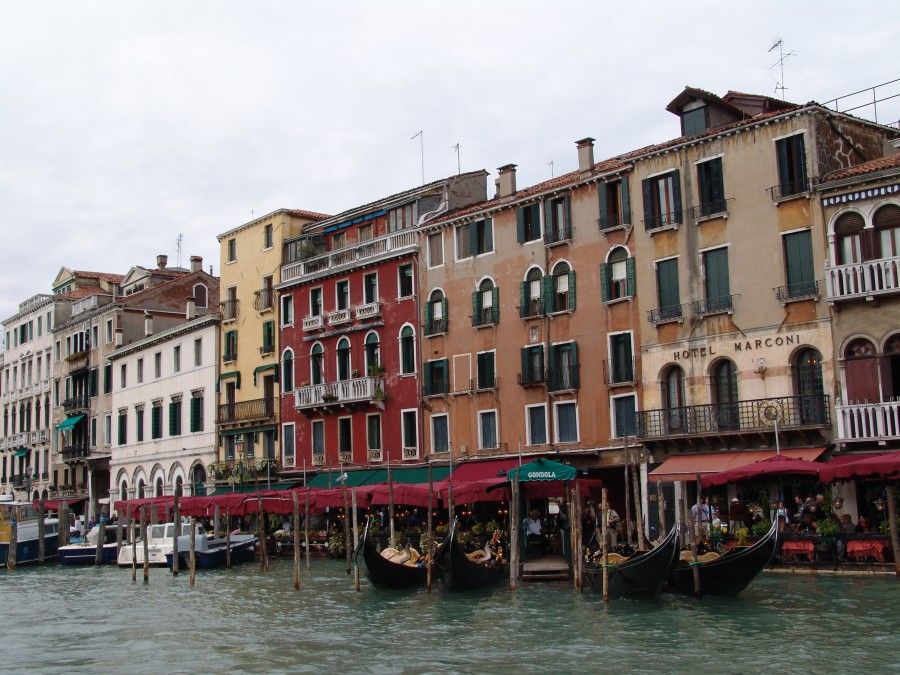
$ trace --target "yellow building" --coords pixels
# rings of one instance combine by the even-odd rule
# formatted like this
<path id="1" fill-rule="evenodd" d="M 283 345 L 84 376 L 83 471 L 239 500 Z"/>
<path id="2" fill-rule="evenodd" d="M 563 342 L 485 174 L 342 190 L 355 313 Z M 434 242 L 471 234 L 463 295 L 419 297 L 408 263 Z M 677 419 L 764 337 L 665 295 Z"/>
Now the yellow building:
<path id="1" fill-rule="evenodd" d="M 278 429 L 279 389 L 277 376 L 279 359 L 278 332 L 280 313 L 274 286 L 278 283 L 283 240 L 300 234 L 306 224 L 321 220 L 326 215 L 302 210 L 280 209 L 218 235 L 221 254 L 221 332 L 217 418 L 219 461 L 213 468 L 213 478 L 244 483 L 255 479 L 256 474 L 274 475 Z M 266 459 L 273 462 L 267 467 Z"/>

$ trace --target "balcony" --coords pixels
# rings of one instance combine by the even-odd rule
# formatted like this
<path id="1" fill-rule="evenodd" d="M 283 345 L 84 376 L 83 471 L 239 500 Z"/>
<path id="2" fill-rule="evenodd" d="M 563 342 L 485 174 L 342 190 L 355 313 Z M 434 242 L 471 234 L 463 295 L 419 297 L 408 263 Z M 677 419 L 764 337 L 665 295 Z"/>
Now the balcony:
<path id="1" fill-rule="evenodd" d="M 66 413 L 69 414 L 82 412 L 86 412 L 89 410 L 90 402 L 90 397 L 85 395 L 80 395 L 68 398 L 63 401 L 63 407 Z"/>
<path id="2" fill-rule="evenodd" d="M 373 262 L 416 252 L 418 247 L 418 233 L 413 230 L 404 230 L 323 255 L 312 257 L 283 266 L 281 273 L 282 283 L 300 280 L 306 281 L 356 267 L 363 262 Z"/>
<path id="3" fill-rule="evenodd" d="M 308 316 L 302 319 L 302 324 L 303 330 L 311 330 L 323 328 L 324 324 L 323 315 L 319 314 L 314 316 Z"/>
<path id="4" fill-rule="evenodd" d="M 520 318 L 532 318 L 544 316 L 544 306 L 541 298 L 529 298 L 524 305 L 520 305 L 519 310 Z"/>
<path id="5" fill-rule="evenodd" d="M 402 447 L 402 460 L 409 460 L 418 459 L 419 454 L 417 447 Z"/>
<path id="6" fill-rule="evenodd" d="M 569 242 L 572 240 L 573 232 L 573 228 L 571 224 L 565 224 L 561 226 L 553 226 L 547 229 L 546 230 L 544 236 L 545 245 L 551 246 Z"/>
<path id="7" fill-rule="evenodd" d="M 813 180 L 809 177 L 806 177 L 786 182 L 767 188 L 774 203 L 780 201 L 803 195 L 810 191 Z"/>
<path id="8" fill-rule="evenodd" d="M 499 308 L 489 307 L 482 307 L 472 318 L 472 323 L 473 327 L 483 327 L 497 324 L 499 320 Z"/>
<path id="9" fill-rule="evenodd" d="M 778 287 L 773 289 L 778 300 L 783 305 L 794 302 L 811 299 L 817 299 L 821 296 L 819 281 L 811 281 L 809 282 L 802 282 Z"/>
<path id="10" fill-rule="evenodd" d="M 808 430 L 819 430 L 830 425 L 829 399 L 828 395 L 810 395 L 738 401 L 718 404 L 709 404 L 643 411 L 635 413 L 637 437 L 646 441 L 708 436 L 713 438 L 743 434 L 756 437 L 774 434 L 775 429 L 773 419 L 777 419 L 779 433 Z"/>
<path id="11" fill-rule="evenodd" d="M 30 474 L 13 474 L 11 477 L 11 482 L 14 488 L 21 489 L 27 485 L 30 478 Z"/>
<path id="12" fill-rule="evenodd" d="M 295 406 L 297 410 L 306 410 L 334 405 L 342 406 L 357 403 L 371 403 L 380 404 L 384 398 L 383 380 L 378 377 L 360 377 L 328 383 L 301 387 L 295 390 Z"/>
<path id="13" fill-rule="evenodd" d="M 561 392 L 574 390 L 579 388 L 579 369 L 577 365 L 568 365 L 549 369 L 548 386 L 548 391 L 553 392 Z"/>
<path id="14" fill-rule="evenodd" d="M 445 318 L 431 317 L 424 327 L 424 336 L 436 336 L 445 334 L 447 332 L 448 324 L 447 320 Z"/>
<path id="15" fill-rule="evenodd" d="M 533 369 L 528 372 L 520 372 L 517 377 L 518 384 L 523 387 L 531 387 L 544 386 L 547 381 L 547 375 L 544 369 Z"/>
<path id="16" fill-rule="evenodd" d="M 268 287 L 259 290 L 255 292 L 254 305 L 254 309 L 259 312 L 266 311 L 272 309 L 274 302 L 274 288 Z"/>
<path id="17" fill-rule="evenodd" d="M 892 294 L 900 292 L 900 256 L 850 264 L 833 266 L 826 265 L 825 275 L 827 298 L 830 303 L 841 300 L 864 299 L 872 302 L 877 296 Z"/>
<path id="18" fill-rule="evenodd" d="M 313 452 L 312 457 L 312 466 L 324 466 L 325 462 L 325 456 L 324 451 L 320 452 Z"/>
<path id="19" fill-rule="evenodd" d="M 90 454 L 90 449 L 86 444 L 82 443 L 63 447 L 61 453 L 63 462 L 69 462 L 87 459 Z"/>
<path id="20" fill-rule="evenodd" d="M 381 449 L 369 449 L 367 453 L 367 460 L 370 462 L 383 462 L 383 453 Z"/>
<path id="21" fill-rule="evenodd" d="M 875 441 L 880 442 L 900 439 L 900 400 L 887 402 L 836 405 L 837 427 L 837 440 L 842 442 L 863 441 Z"/>
<path id="22" fill-rule="evenodd" d="M 733 295 L 727 295 L 716 297 L 692 301 L 693 312 L 698 316 L 709 316 L 717 314 L 729 313 L 733 313 Z"/>
<path id="23" fill-rule="evenodd" d="M 329 325 L 339 325 L 348 323 L 352 320 L 351 311 L 348 309 L 341 309 L 327 314 L 327 321 Z"/>
<path id="24" fill-rule="evenodd" d="M 239 300 L 235 299 L 228 299 L 221 302 L 220 305 L 222 316 L 222 320 L 225 321 L 234 320 L 238 318 L 239 312 Z"/>
<path id="25" fill-rule="evenodd" d="M 348 450 L 339 450 L 339 460 L 341 463 L 348 464 L 352 463 L 352 451 Z"/>
<path id="26" fill-rule="evenodd" d="M 604 214 L 597 220 L 600 231 L 604 231 L 620 229 L 631 223 L 632 214 L 630 210 L 625 210 L 623 214 L 612 212 Z"/>
<path id="27" fill-rule="evenodd" d="M 635 384 L 635 361 L 633 357 L 628 359 L 622 360 L 612 359 L 604 360 L 604 372 L 607 386 L 618 386 Z"/>
<path id="28" fill-rule="evenodd" d="M 706 203 L 702 203 L 687 210 L 690 217 L 694 222 L 719 217 L 723 217 L 727 218 L 728 214 L 728 203 L 729 199 L 723 198 Z"/>
<path id="29" fill-rule="evenodd" d="M 355 319 L 361 320 L 379 317 L 381 313 L 380 302 L 371 302 L 358 306 L 354 309 Z"/>
<path id="30" fill-rule="evenodd" d="M 678 210 L 665 213 L 657 213 L 649 214 L 644 221 L 645 230 L 650 232 L 664 228 L 675 227 L 683 221 L 683 211 Z"/>
<path id="31" fill-rule="evenodd" d="M 256 421 L 270 421 L 274 419 L 276 406 L 274 398 L 262 398 L 230 403 L 225 403 L 218 406 L 217 422 L 221 424 L 229 424 Z"/>

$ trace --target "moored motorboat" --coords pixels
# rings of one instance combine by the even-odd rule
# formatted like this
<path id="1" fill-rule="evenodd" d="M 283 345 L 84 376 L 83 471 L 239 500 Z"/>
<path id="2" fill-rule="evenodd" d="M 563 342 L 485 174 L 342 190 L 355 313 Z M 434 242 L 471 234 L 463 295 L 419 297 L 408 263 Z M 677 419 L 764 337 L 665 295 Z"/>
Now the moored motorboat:
<path id="1" fill-rule="evenodd" d="M 96 524 L 88 533 L 83 542 L 71 544 L 59 547 L 57 553 L 59 563 L 63 565 L 94 565 L 96 561 L 96 552 L 100 526 Z M 115 564 L 117 559 L 116 528 L 108 525 L 105 529 L 105 542 L 102 548 L 100 564 Z"/>
<path id="2" fill-rule="evenodd" d="M 397 562 L 390 560 L 377 551 L 369 530 L 370 523 L 367 522 L 355 553 L 357 564 L 361 564 L 363 571 L 374 587 L 398 589 L 425 586 L 427 582 L 427 569 L 425 565 L 410 564 Z M 435 552 L 435 558 L 441 549 L 440 547 Z"/>
<path id="3" fill-rule="evenodd" d="M 17 518 L 16 525 L 16 561 L 17 565 L 39 562 L 39 543 L 38 514 L 32 502 L 20 502 L 7 499 L 0 501 L 0 565 L 7 565 L 12 530 L 11 521 Z M 53 558 L 56 554 L 58 545 L 59 519 L 44 517 L 44 558 Z"/>
<path id="4" fill-rule="evenodd" d="M 694 564 L 699 568 L 700 578 L 700 595 L 710 595 L 733 596 L 744 590 L 750 583 L 771 561 L 777 549 L 778 543 L 777 523 L 773 523 L 767 534 L 751 546 L 735 548 L 710 560 L 694 563 L 682 560 L 675 565 L 669 579 L 669 586 L 675 592 L 685 594 L 695 594 L 693 570 Z"/>
<path id="5" fill-rule="evenodd" d="M 608 590 L 610 598 L 654 598 L 660 593 L 667 580 L 678 555 L 679 543 L 677 528 L 673 527 L 663 541 L 651 550 L 626 558 L 618 562 L 608 564 Z M 589 584 L 598 590 L 602 590 L 603 569 L 602 560 L 597 564 L 585 566 L 584 575 Z"/>
<path id="6" fill-rule="evenodd" d="M 492 558 L 487 562 L 476 562 L 470 559 L 463 550 L 456 536 L 456 524 L 454 523 L 447 540 L 436 558 L 442 582 L 445 588 L 452 591 L 481 589 L 495 585 L 508 575 L 509 571 L 508 565 L 505 561 Z"/>
<path id="7" fill-rule="evenodd" d="M 225 567 L 229 560 L 228 549 L 230 545 L 230 564 L 234 565 L 254 561 L 258 540 L 257 536 L 246 534 L 232 534 L 229 539 L 221 538 L 202 537 L 198 534 L 195 538 L 195 558 L 198 569 L 209 569 Z M 179 566 L 183 569 L 187 569 L 190 555 L 188 538 L 188 544 L 183 549 L 181 539 L 179 539 Z M 172 568 L 173 552 L 171 548 L 165 555 L 167 567 Z"/>
<path id="8" fill-rule="evenodd" d="M 175 523 L 166 523 L 147 526 L 147 540 L 148 560 L 150 566 L 165 566 L 170 564 L 166 558 L 166 554 L 173 551 L 173 536 L 175 532 Z M 190 532 L 190 525 L 188 521 L 183 521 L 180 526 L 180 535 L 178 539 L 178 545 L 179 551 L 185 551 L 189 548 Z M 121 567 L 130 567 L 132 563 L 132 546 L 123 546 L 118 553 L 117 564 Z M 136 564 L 142 566 L 144 562 L 144 550 L 142 541 L 138 540 L 135 547 L 136 553 Z M 197 524 L 196 539 L 206 539 L 206 533 L 202 525 Z"/>

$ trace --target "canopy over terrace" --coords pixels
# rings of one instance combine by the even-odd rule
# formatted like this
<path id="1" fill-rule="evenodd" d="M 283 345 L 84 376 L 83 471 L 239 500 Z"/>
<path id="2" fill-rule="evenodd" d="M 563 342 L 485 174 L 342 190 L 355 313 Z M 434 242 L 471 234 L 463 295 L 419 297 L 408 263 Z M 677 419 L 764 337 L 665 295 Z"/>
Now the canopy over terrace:
<path id="1" fill-rule="evenodd" d="M 750 451 L 688 454 L 672 456 L 648 474 L 650 479 L 663 482 L 680 481 L 693 481 L 699 476 L 718 473 L 747 465 L 777 456 L 775 449 Z M 824 447 L 786 449 L 781 451 L 781 456 L 805 460 L 811 462 L 816 460 L 825 451 Z"/>
<path id="2" fill-rule="evenodd" d="M 812 478 L 818 480 L 821 464 L 787 456 L 778 455 L 769 458 L 717 473 L 704 475 L 701 479 L 701 487 L 707 487 L 720 486 L 743 481 L 763 478 L 787 476 L 798 476 Z"/>
<path id="3" fill-rule="evenodd" d="M 826 464 L 821 467 L 819 474 L 821 482 L 828 483 L 837 480 L 868 479 L 891 481 L 892 480 L 900 480 L 900 451 L 862 457 L 853 461 L 845 461 Z"/>

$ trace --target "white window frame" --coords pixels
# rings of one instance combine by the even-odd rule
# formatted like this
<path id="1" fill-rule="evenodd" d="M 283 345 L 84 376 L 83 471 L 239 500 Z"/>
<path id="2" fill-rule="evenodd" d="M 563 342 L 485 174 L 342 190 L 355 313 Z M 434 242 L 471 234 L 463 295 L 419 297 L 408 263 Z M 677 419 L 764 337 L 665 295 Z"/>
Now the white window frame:
<path id="1" fill-rule="evenodd" d="M 340 372 L 339 364 L 340 364 L 340 343 L 345 340 L 348 345 L 347 354 L 348 352 L 348 379 L 353 379 L 353 359 L 352 355 L 353 349 L 351 339 L 346 335 L 342 335 L 335 344 L 335 377 L 339 378 Z M 325 374 L 324 370 L 322 374 L 324 379 Z M 324 364 L 324 357 L 323 359 L 323 366 Z"/>
<path id="2" fill-rule="evenodd" d="M 345 419 L 350 420 L 349 429 L 349 450 L 352 461 L 353 453 L 353 415 L 345 415 L 337 417 L 337 433 L 336 446 L 339 458 L 342 451 L 341 444 L 341 421 Z"/>
<path id="3" fill-rule="evenodd" d="M 546 445 L 548 441 L 547 433 L 549 429 L 549 423 L 547 405 L 546 403 L 534 404 L 529 404 L 525 405 L 526 446 Z M 534 442 L 532 437 L 531 420 L 529 410 L 533 408 L 540 408 L 543 410 L 545 429 L 544 427 L 545 438 L 543 442 L 538 443 Z"/>
<path id="4" fill-rule="evenodd" d="M 634 408 L 635 412 L 639 411 L 637 395 L 634 391 L 629 393 L 611 395 L 609 404 L 610 434 L 610 439 L 619 439 L 624 438 L 624 435 L 619 435 L 619 431 L 616 427 L 615 404 L 615 400 L 629 397 L 634 399 Z"/>
<path id="5" fill-rule="evenodd" d="M 280 325 L 284 327 L 293 325 L 294 321 L 294 311 L 293 294 L 286 294 L 281 295 L 280 318 Z M 285 312 L 285 306 L 290 308 L 289 312 Z M 290 321 L 285 320 L 288 313 L 290 317 Z"/>
<path id="6" fill-rule="evenodd" d="M 418 425 L 419 419 L 419 408 L 407 408 L 400 411 L 401 429 L 401 454 L 404 449 L 410 448 L 415 449 L 417 458 L 420 450 L 419 445 L 419 429 Z M 415 421 L 414 446 L 409 446 L 405 444 L 406 439 L 403 436 L 405 432 L 404 417 L 407 413 L 411 413 Z"/>
<path id="7" fill-rule="evenodd" d="M 449 412 L 439 413 L 430 415 L 429 420 L 430 448 L 432 453 L 440 453 L 449 452 L 450 448 L 450 435 Z M 436 450 L 435 446 L 434 425 L 434 420 L 437 418 L 443 418 L 446 420 L 447 434 L 447 441 L 448 445 L 446 450 Z"/>
<path id="8" fill-rule="evenodd" d="M 554 426 L 554 443 L 559 444 L 569 444 L 580 443 L 580 418 L 578 404 L 575 399 L 568 399 L 553 402 Z M 576 440 L 572 441 L 561 441 L 559 432 L 560 428 L 558 410 L 561 405 L 575 405 Z"/>
<path id="9" fill-rule="evenodd" d="M 397 266 L 397 300 L 406 300 L 413 299 L 416 294 L 416 284 L 415 269 L 412 263 L 406 263 Z M 401 295 L 402 287 L 402 277 L 401 270 L 406 267 L 409 267 L 411 274 L 411 293 L 408 295 Z"/>
<path id="10" fill-rule="evenodd" d="M 477 410 L 478 444 L 480 450 L 488 450 L 498 448 L 500 443 L 499 424 L 499 416 L 497 407 L 490 409 Z M 487 448 L 484 444 L 482 419 L 484 415 L 492 414 L 494 415 L 495 433 L 495 445 Z"/>
<path id="11" fill-rule="evenodd" d="M 322 450 L 321 455 L 326 455 L 326 436 L 325 419 L 315 419 L 311 420 L 310 435 L 310 447 L 311 457 L 315 457 L 317 453 L 315 445 L 316 437 L 316 430 L 318 424 L 322 431 Z"/>
<path id="12" fill-rule="evenodd" d="M 334 282 L 335 296 L 334 294 L 335 303 L 334 307 L 336 311 L 341 311 L 339 308 L 339 301 L 340 295 L 339 290 L 341 282 L 346 282 L 347 294 L 346 310 L 350 310 L 352 306 L 351 300 L 352 296 L 352 289 L 350 279 L 348 276 L 343 278 L 337 279 Z"/>
<path id="13" fill-rule="evenodd" d="M 414 325 L 410 323 L 405 323 L 400 328 L 397 335 L 397 342 L 399 362 L 399 368 L 400 376 L 414 376 L 418 373 L 416 329 Z M 404 372 L 403 367 L 403 357 L 402 334 L 405 327 L 409 326 L 412 330 L 413 355 L 412 362 L 413 369 L 408 372 Z"/>
<path id="14" fill-rule="evenodd" d="M 309 298 L 308 302 L 309 316 L 324 316 L 325 311 L 324 300 L 324 288 L 321 286 L 314 286 L 309 289 Z M 313 293 L 317 290 L 319 291 L 320 303 L 320 313 L 317 315 L 313 314 Z"/>
<path id="15" fill-rule="evenodd" d="M 381 413 L 367 413 L 365 417 L 366 419 L 366 445 L 367 453 L 376 450 L 383 453 L 384 451 L 383 428 L 383 421 Z M 379 446 L 375 448 L 370 447 L 369 423 L 369 419 L 373 417 L 379 418 L 379 429 L 378 427 L 379 436 L 378 440 Z"/>
<path id="16" fill-rule="evenodd" d="M 291 422 L 282 424 L 282 465 L 285 467 L 292 467 L 296 466 L 296 460 L 297 452 L 296 442 L 295 423 Z M 293 447 L 292 461 L 288 462 L 287 455 L 285 451 L 285 439 L 291 438 Z"/>
<path id="17" fill-rule="evenodd" d="M 613 343 L 613 336 L 627 334 L 629 335 L 631 356 L 632 360 L 631 368 L 632 370 L 632 381 L 636 380 L 636 374 L 637 366 L 635 354 L 634 331 L 631 329 L 627 330 L 614 331 L 607 333 L 607 356 L 610 366 L 612 366 L 613 356 L 612 341 Z"/>
<path id="18" fill-rule="evenodd" d="M 445 249 L 443 235 L 443 230 L 427 235 L 427 238 L 428 269 L 436 269 L 444 266 L 446 262 Z M 437 237 L 440 242 L 441 256 L 441 263 L 435 264 L 431 257 L 431 249 L 430 242 L 432 237 Z"/>
<path id="19" fill-rule="evenodd" d="M 374 275 L 375 283 L 375 290 L 374 299 L 370 302 L 376 303 L 380 301 L 380 281 L 377 269 L 376 271 L 368 272 L 363 274 L 361 304 L 369 304 L 365 297 L 366 287 L 366 278 Z"/>

